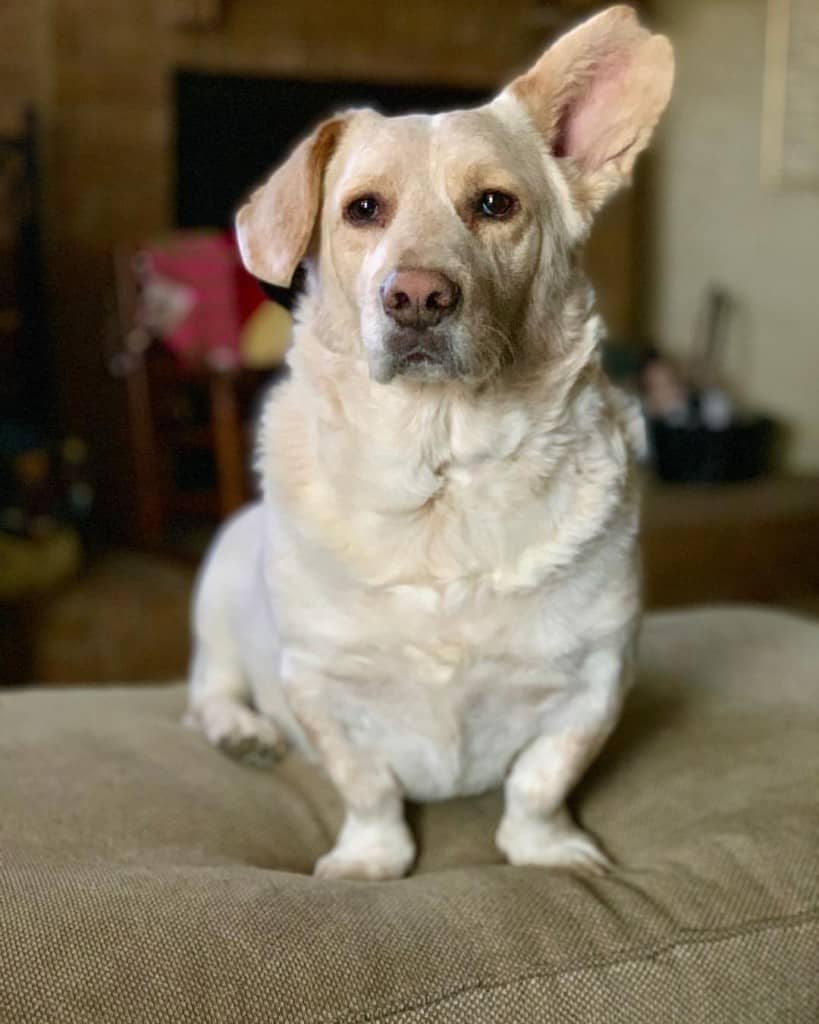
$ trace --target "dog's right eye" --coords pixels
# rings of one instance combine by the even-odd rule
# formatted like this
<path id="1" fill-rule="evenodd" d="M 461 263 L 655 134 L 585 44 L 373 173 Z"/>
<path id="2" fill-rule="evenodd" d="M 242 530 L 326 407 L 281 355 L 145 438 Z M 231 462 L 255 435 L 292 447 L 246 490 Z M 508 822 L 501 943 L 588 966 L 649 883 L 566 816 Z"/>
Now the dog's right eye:
<path id="1" fill-rule="evenodd" d="M 478 198 L 476 206 L 478 213 L 485 218 L 502 220 L 508 218 L 516 209 L 516 197 L 495 189 L 483 192 Z"/>
<path id="2" fill-rule="evenodd" d="M 355 199 L 347 205 L 345 212 L 346 219 L 351 223 L 356 224 L 362 224 L 371 223 L 377 220 L 380 212 L 380 207 L 377 198 L 373 195 L 364 195 Z"/>

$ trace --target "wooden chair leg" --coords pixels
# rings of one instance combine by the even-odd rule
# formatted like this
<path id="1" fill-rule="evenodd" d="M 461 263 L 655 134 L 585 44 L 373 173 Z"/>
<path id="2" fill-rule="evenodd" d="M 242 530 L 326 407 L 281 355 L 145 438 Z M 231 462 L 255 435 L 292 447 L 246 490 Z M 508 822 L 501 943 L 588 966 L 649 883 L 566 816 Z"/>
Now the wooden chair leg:
<path id="1" fill-rule="evenodd" d="M 147 370 L 143 358 L 137 357 L 125 376 L 134 460 L 138 525 L 141 543 L 151 547 L 159 547 L 164 539 L 164 515 L 156 441 Z"/>
<path id="2" fill-rule="evenodd" d="M 211 413 L 220 508 L 222 515 L 227 516 L 240 507 L 246 500 L 245 475 L 243 458 L 242 425 L 238 407 L 234 378 L 230 373 L 212 373 L 210 380 Z"/>

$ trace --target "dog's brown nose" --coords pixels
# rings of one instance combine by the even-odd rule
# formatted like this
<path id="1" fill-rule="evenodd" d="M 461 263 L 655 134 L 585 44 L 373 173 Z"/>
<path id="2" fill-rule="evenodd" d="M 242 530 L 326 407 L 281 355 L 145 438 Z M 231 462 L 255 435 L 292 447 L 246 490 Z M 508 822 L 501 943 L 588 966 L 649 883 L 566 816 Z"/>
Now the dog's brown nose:
<path id="1" fill-rule="evenodd" d="M 422 269 L 395 270 L 384 281 L 381 288 L 381 297 L 384 310 L 399 326 L 420 329 L 432 327 L 454 311 L 460 299 L 460 290 L 457 284 L 438 271 Z"/>

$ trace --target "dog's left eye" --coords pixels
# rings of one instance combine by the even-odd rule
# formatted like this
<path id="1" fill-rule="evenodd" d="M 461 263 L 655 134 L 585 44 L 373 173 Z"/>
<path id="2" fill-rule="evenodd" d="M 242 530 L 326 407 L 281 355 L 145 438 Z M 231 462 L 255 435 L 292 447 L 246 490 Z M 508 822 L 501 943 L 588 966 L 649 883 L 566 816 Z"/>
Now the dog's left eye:
<path id="1" fill-rule="evenodd" d="M 350 202 L 346 208 L 345 213 L 347 220 L 355 224 L 360 224 L 373 222 L 378 218 L 380 211 L 380 206 L 377 198 L 373 195 L 365 195 L 357 198 Z"/>
<path id="2" fill-rule="evenodd" d="M 479 196 L 476 204 L 477 212 L 484 217 L 496 219 L 502 219 L 510 216 L 516 206 L 516 199 L 511 195 L 498 190 L 489 190 L 484 192 Z"/>

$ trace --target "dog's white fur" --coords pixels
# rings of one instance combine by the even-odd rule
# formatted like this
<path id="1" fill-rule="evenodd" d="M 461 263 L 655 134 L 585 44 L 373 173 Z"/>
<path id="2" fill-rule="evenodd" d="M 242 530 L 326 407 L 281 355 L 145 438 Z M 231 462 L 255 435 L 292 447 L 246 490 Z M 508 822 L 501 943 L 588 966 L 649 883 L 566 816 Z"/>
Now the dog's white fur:
<path id="1" fill-rule="evenodd" d="M 315 867 L 324 877 L 391 878 L 405 874 L 415 857 L 401 802 L 479 793 L 505 781 L 506 802 L 496 841 L 509 862 L 596 870 L 605 856 L 565 813 L 564 800 L 612 730 L 628 685 L 639 615 L 637 553 L 638 500 L 632 457 L 640 445 L 640 416 L 601 373 L 598 349 L 602 329 L 576 258 L 596 208 L 626 180 L 669 96 L 672 62 L 668 41 L 642 30 L 629 8 L 612 8 L 561 40 L 487 108 L 431 117 L 384 118 L 369 111 L 347 113 L 320 127 L 239 213 L 243 257 L 256 274 L 285 284 L 301 256 L 310 256 L 308 290 L 299 310 L 287 381 L 270 394 L 262 421 L 258 461 L 264 500 L 229 522 L 214 545 L 197 588 L 190 713 L 211 742 L 234 752 L 278 752 L 288 740 L 320 760 L 346 803 L 346 819 L 336 845 Z M 404 374 L 389 351 L 389 325 L 378 299 L 379 284 L 392 269 L 408 266 L 439 268 L 462 286 L 463 306 L 445 334 L 457 372 Z M 490 187 L 517 195 L 520 208 L 503 224 L 476 220 L 472 196 Z M 377 193 L 386 212 L 382 222 L 362 228 L 344 221 L 343 210 L 360 193 Z"/>

